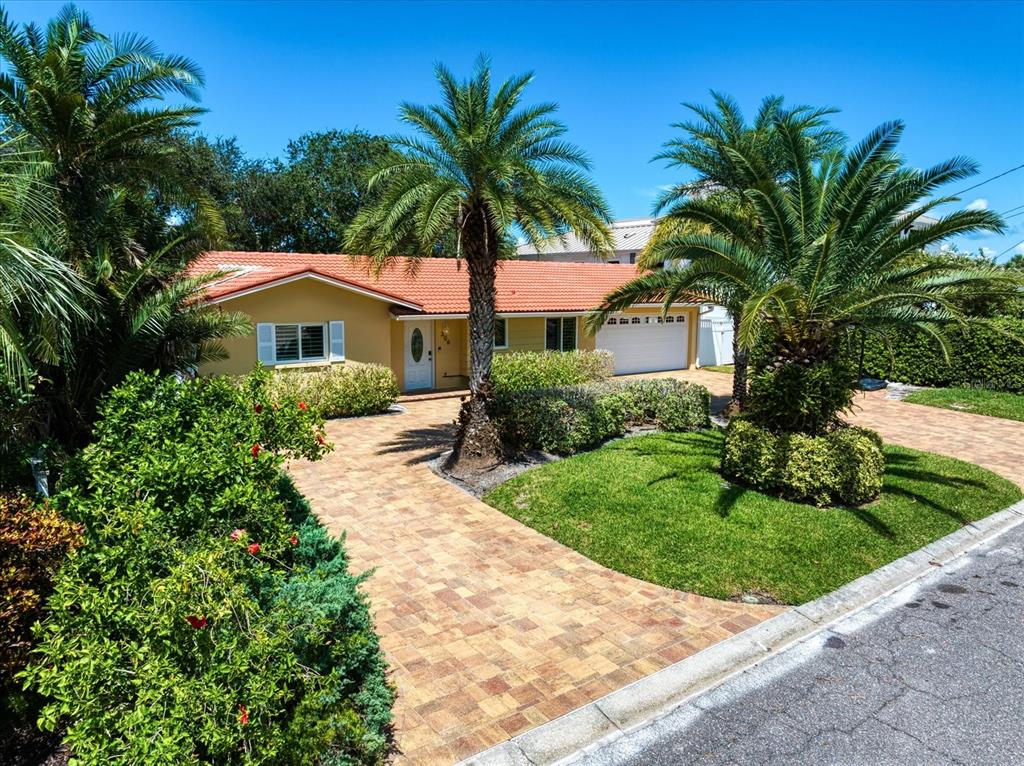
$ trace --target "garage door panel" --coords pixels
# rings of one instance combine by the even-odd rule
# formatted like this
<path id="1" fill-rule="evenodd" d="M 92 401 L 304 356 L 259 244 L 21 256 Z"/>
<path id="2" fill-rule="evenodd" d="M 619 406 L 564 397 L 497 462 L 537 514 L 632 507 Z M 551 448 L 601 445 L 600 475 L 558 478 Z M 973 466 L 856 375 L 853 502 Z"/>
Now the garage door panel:
<path id="1" fill-rule="evenodd" d="M 688 356 L 687 352 L 688 326 L 684 315 L 672 315 L 671 322 L 657 321 L 661 317 L 617 317 L 614 322 L 607 323 L 598 331 L 595 342 L 595 348 L 612 351 L 615 358 L 615 373 L 622 374 L 677 369 L 687 366 Z"/>

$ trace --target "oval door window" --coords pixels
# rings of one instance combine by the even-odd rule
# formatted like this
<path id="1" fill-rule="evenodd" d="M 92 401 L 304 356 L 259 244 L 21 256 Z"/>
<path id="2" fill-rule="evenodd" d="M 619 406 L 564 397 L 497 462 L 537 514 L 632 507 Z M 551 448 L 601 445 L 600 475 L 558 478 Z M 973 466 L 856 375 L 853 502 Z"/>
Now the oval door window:
<path id="1" fill-rule="evenodd" d="M 414 362 L 419 363 L 423 355 L 424 345 L 422 331 L 418 328 L 414 328 L 411 337 L 411 354 Z"/>

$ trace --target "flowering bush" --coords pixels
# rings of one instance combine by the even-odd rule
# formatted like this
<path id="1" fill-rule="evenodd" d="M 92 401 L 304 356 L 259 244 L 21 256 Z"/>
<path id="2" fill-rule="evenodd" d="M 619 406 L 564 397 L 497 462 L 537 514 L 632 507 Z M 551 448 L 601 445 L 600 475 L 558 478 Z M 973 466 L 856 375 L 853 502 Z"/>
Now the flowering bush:
<path id="1" fill-rule="evenodd" d="M 394 372 L 386 366 L 374 364 L 364 364 L 348 362 L 344 365 L 333 365 L 325 368 L 275 372 L 269 381 L 269 389 L 272 396 L 294 398 L 299 400 L 300 406 L 312 408 L 325 418 L 349 417 L 376 414 L 386 411 L 399 397 L 399 389 Z"/>
<path id="2" fill-rule="evenodd" d="M 50 699 L 39 718 L 45 729 L 66 726 L 66 743 L 84 763 L 383 764 L 391 750 L 390 711 L 394 696 L 358 577 L 350 575 L 343 546 L 317 523 L 279 469 L 286 458 L 316 459 L 328 449 L 319 416 L 293 398 L 269 396 L 266 371 L 259 371 L 238 386 L 222 378 L 185 382 L 143 374 L 133 375 L 104 402 L 94 441 L 66 472 L 56 504 L 84 529 L 85 545 L 59 572 L 34 661 L 23 675 L 32 687 Z"/>

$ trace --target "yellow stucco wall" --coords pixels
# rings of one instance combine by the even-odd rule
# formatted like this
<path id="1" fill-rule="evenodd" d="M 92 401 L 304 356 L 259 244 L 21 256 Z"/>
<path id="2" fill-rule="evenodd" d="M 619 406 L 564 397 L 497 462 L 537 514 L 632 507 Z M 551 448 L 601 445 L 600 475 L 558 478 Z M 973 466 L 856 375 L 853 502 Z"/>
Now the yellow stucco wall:
<path id="1" fill-rule="evenodd" d="M 224 310 L 239 311 L 249 315 L 253 321 L 279 323 L 344 321 L 346 333 L 346 358 L 353 361 L 389 365 L 395 371 L 400 387 L 404 389 L 404 321 L 393 320 L 386 302 L 310 279 L 304 279 L 220 303 Z M 434 319 L 435 388 L 456 388 L 466 386 L 469 368 L 468 323 L 466 319 Z M 203 365 L 200 372 L 204 374 L 243 374 L 251 370 L 257 361 L 255 329 L 251 335 L 223 340 L 229 359 Z M 508 317 L 508 351 L 544 351 L 545 317 Z M 689 324 L 688 365 L 695 366 L 697 353 L 698 308 L 679 308 L 672 313 L 685 313 Z M 585 331 L 585 317 L 577 317 L 577 344 L 580 349 L 594 350 L 596 338 Z M 639 307 L 623 312 L 629 314 L 655 314 L 661 312 L 659 307 Z"/>
<path id="2" fill-rule="evenodd" d="M 239 311 L 250 316 L 254 322 L 292 323 L 297 322 L 326 322 L 340 320 L 345 321 L 346 358 L 352 361 L 392 365 L 391 324 L 399 324 L 391 320 L 388 303 L 311 279 L 303 279 L 223 302 L 219 305 L 226 311 Z M 229 354 L 228 359 L 203 365 L 199 371 L 203 374 L 246 374 L 257 362 L 257 345 L 254 327 L 251 335 L 224 339 L 223 343 Z"/>

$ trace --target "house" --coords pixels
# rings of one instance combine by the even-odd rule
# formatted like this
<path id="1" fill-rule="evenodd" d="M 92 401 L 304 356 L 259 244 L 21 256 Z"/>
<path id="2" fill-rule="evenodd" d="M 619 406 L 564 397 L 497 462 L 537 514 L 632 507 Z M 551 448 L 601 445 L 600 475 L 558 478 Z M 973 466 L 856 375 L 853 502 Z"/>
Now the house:
<path id="1" fill-rule="evenodd" d="M 640 218 L 617 221 L 608 226 L 614 243 L 614 252 L 606 258 L 600 256 L 592 252 L 586 243 L 572 233 L 559 237 L 552 237 L 537 247 L 531 244 L 524 244 L 517 247 L 517 257 L 521 260 L 534 260 L 568 262 L 580 262 L 618 264 L 635 264 L 639 255 L 650 239 L 657 224 L 658 218 Z"/>
<path id="2" fill-rule="evenodd" d="M 395 371 L 402 391 L 466 387 L 469 367 L 468 334 L 468 274 L 464 262 L 452 258 L 396 259 L 377 275 L 369 258 L 339 255 L 233 252 L 208 252 L 192 266 L 193 273 L 219 271 L 228 274 L 208 289 L 209 302 L 250 315 L 255 326 L 253 335 L 224 339 L 229 358 L 201 366 L 202 374 L 243 374 L 258 362 L 280 368 L 325 365 L 349 360 L 387 365 Z M 663 317 L 660 305 L 639 305 L 614 316 L 593 336 L 584 330 L 584 319 L 606 294 L 637 276 L 636 266 L 625 264 L 539 262 L 510 260 L 499 262 L 496 284 L 497 319 L 494 342 L 495 352 L 588 349 L 607 349 L 614 354 L 617 374 L 683 368 L 696 364 L 698 305 L 681 303 Z"/>

